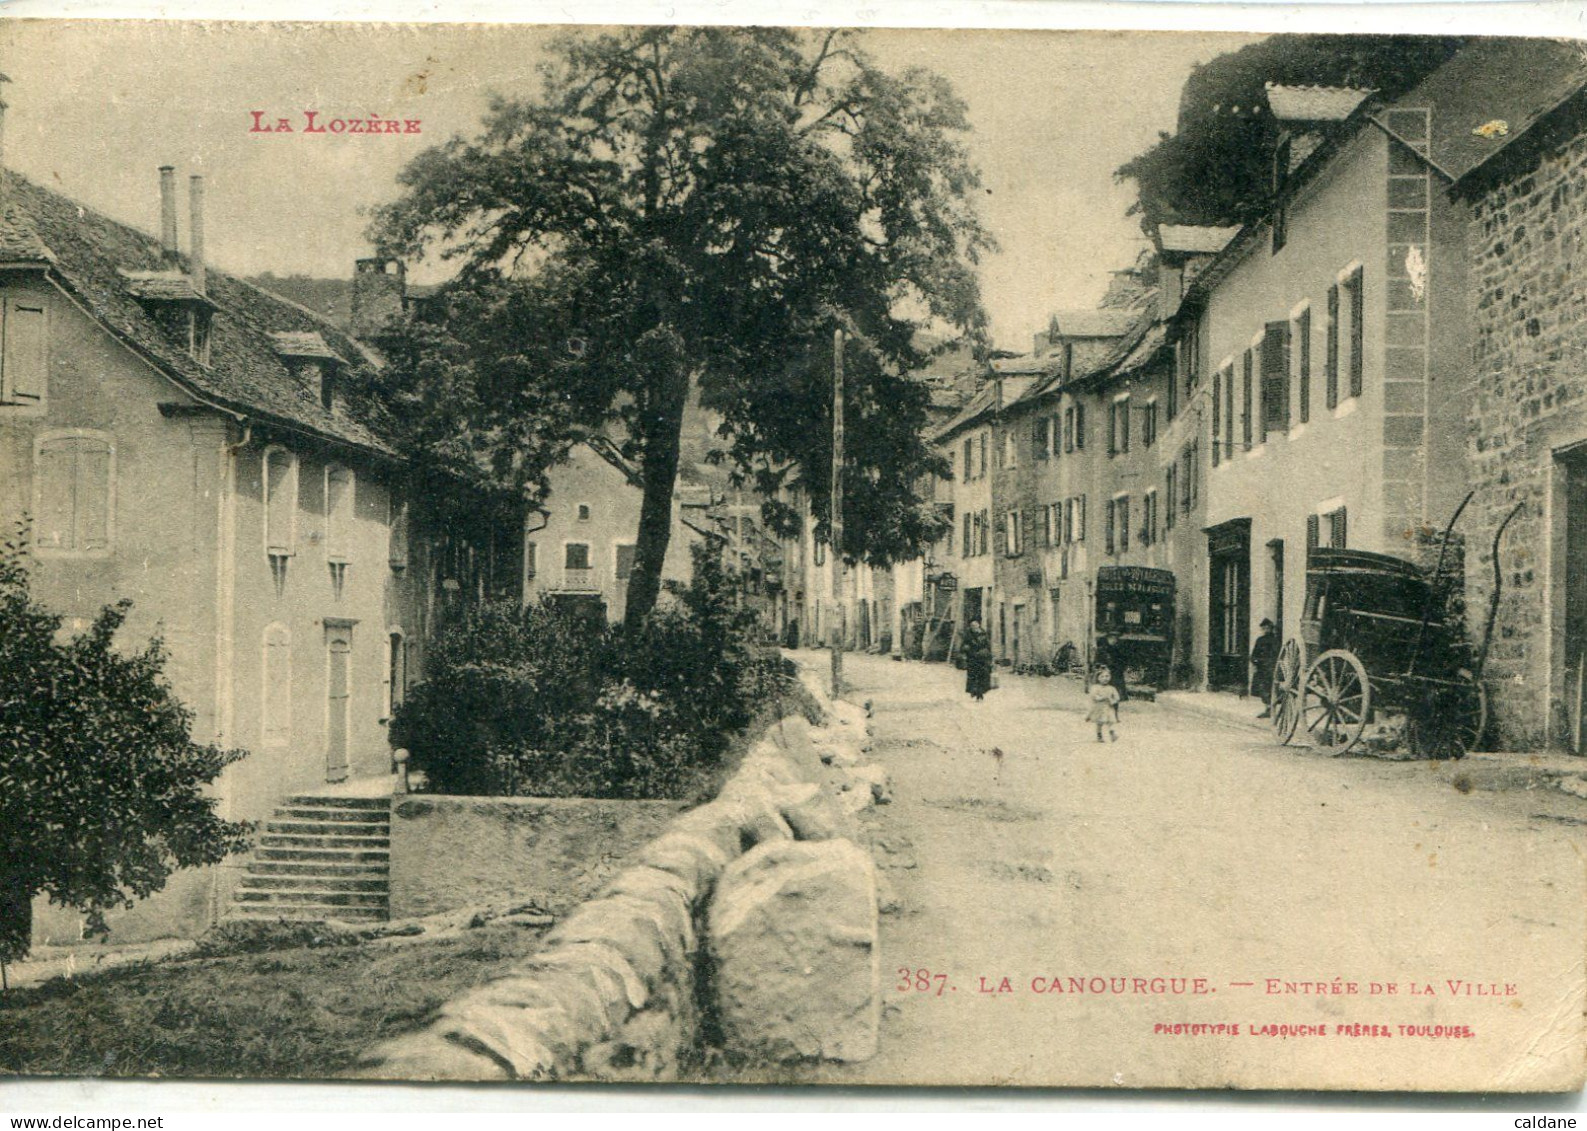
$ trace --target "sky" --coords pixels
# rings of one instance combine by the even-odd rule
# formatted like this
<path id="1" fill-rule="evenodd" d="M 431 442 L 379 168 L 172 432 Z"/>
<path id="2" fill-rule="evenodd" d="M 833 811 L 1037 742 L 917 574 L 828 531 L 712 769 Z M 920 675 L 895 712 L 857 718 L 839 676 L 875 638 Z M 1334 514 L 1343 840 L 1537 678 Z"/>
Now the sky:
<path id="1" fill-rule="evenodd" d="M 396 196 L 399 170 L 424 148 L 476 128 L 492 92 L 527 95 L 539 87 L 534 69 L 549 33 L 535 26 L 36 22 L 0 23 L 0 72 L 9 76 L 3 158 L 9 167 L 122 221 L 158 231 L 158 165 L 206 177 L 206 258 L 226 272 L 350 277 L 354 260 L 371 250 L 363 237 L 368 209 Z M 1256 38 L 1221 32 L 867 31 L 869 48 L 889 68 L 920 64 L 945 74 L 968 104 L 973 133 L 967 140 L 984 176 L 983 218 L 1002 248 L 982 264 L 983 293 L 998 346 L 1024 351 L 1055 310 L 1094 306 L 1114 269 L 1127 267 L 1145 245 L 1135 218 L 1126 216 L 1132 189 L 1114 182 L 1113 170 L 1173 126 L 1181 87 L 1192 66 Z M 418 119 L 420 134 L 339 135 L 302 133 L 303 111 L 323 116 Z M 250 132 L 256 110 L 267 124 L 284 115 L 298 128 L 291 134 Z"/>

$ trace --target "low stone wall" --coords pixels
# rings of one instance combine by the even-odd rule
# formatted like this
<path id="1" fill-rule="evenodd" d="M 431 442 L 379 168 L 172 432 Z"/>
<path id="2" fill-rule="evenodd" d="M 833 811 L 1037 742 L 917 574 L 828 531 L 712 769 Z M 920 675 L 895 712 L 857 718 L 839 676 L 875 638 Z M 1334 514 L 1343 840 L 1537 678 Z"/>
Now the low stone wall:
<path id="1" fill-rule="evenodd" d="M 510 902 L 533 903 L 560 916 L 592 896 L 637 848 L 657 836 L 684 807 L 683 802 L 563 799 L 456 797 L 418 795 L 394 798 L 391 823 L 390 894 L 392 919 L 416 918 L 474 905 Z"/>
<path id="2" fill-rule="evenodd" d="M 821 697 L 829 717 L 817 728 L 794 716 L 769 728 L 713 802 L 679 815 L 591 900 L 580 905 L 547 935 L 544 948 L 507 974 L 451 1000 L 425 1029 L 368 1050 L 358 1070 L 365 1078 L 411 1080 L 573 1079 L 675 1079 L 692 1065 L 705 1025 L 715 1035 L 725 1028 L 716 1015 L 713 962 L 738 963 L 727 1008 L 739 1019 L 766 1012 L 772 1027 L 763 1035 L 744 1033 L 748 1054 L 857 1059 L 874 1053 L 879 995 L 875 948 L 876 881 L 869 855 L 851 844 L 797 847 L 793 841 L 853 841 L 855 812 L 887 796 L 881 768 L 858 765 L 869 735 L 863 709 Z M 798 976 L 819 984 L 826 973 L 803 952 L 796 971 L 786 962 L 767 983 L 775 996 L 759 1002 L 741 964 L 757 952 L 752 927 L 823 909 L 807 893 L 841 891 L 841 920 L 804 931 L 809 948 L 828 936 L 845 971 L 842 998 L 792 992 Z M 745 886 L 728 915 L 735 934 L 749 942 L 712 949 L 704 943 L 717 886 L 730 866 Z M 790 1010 L 840 1010 L 828 1032 L 792 1042 L 778 1035 L 812 1023 L 788 1016 Z M 780 959 L 760 946 L 770 963 Z"/>

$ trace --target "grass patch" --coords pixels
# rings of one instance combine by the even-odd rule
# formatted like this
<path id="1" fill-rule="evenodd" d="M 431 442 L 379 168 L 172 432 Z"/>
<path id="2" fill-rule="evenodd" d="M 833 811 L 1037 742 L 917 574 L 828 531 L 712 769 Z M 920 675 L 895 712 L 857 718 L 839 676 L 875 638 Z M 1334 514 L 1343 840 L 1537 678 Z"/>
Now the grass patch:
<path id="1" fill-rule="evenodd" d="M 330 1078 L 347 1075 L 359 1054 L 373 1043 L 421 1028 L 448 999 L 503 972 L 538 948 L 542 932 L 506 925 L 485 927 L 448 938 L 286 950 L 212 958 L 180 959 L 50 982 L 0 995 L 0 1073 L 121 1077 Z"/>

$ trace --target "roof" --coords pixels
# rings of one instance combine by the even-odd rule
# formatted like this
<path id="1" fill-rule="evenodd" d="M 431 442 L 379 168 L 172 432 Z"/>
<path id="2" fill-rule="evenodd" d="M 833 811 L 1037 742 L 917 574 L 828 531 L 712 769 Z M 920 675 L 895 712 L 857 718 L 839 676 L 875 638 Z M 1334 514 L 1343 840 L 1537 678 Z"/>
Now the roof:
<path id="1" fill-rule="evenodd" d="M 975 394 L 956 415 L 940 428 L 931 438 L 935 441 L 943 441 L 960 429 L 975 422 L 996 406 L 995 385 L 989 383 Z"/>
<path id="2" fill-rule="evenodd" d="M 1322 86 L 1292 86 L 1267 82 L 1265 86 L 1269 107 L 1275 118 L 1284 121 L 1311 122 L 1338 122 L 1346 120 L 1372 92 L 1358 89 Z"/>
<path id="3" fill-rule="evenodd" d="M 207 297 L 196 289 L 187 273 L 175 270 L 154 271 L 122 271 L 128 291 L 140 299 L 168 301 L 184 301 L 211 305 Z"/>
<path id="4" fill-rule="evenodd" d="M 282 332 L 318 333 L 329 349 L 346 358 L 364 357 L 358 345 L 326 319 L 212 267 L 207 272 L 206 296 L 214 306 L 210 338 L 210 364 L 202 364 L 160 326 L 141 300 L 129 291 L 129 278 L 152 278 L 170 271 L 158 238 L 109 218 L 7 170 L 3 174 L 8 232 L 26 227 L 52 254 L 51 273 L 91 317 L 194 396 L 218 407 L 382 454 L 396 451 L 380 433 L 381 410 L 356 379 L 343 382 L 333 408 L 323 406 L 317 382 L 299 376 L 284 362 L 271 335 Z"/>
<path id="5" fill-rule="evenodd" d="M 1429 155 L 1433 163 L 1456 180 L 1460 180 L 1515 143 L 1537 122 L 1587 85 L 1587 61 L 1579 44 L 1539 39 L 1494 39 L 1480 39 L 1461 49 L 1455 56 L 1400 101 L 1407 105 L 1431 105 L 1436 107 Z"/>
<path id="6" fill-rule="evenodd" d="M 1051 357 L 1038 357 L 1031 354 L 1012 358 L 994 358 L 990 363 L 994 374 L 1001 376 L 1032 375 L 1049 375 L 1059 363 L 1058 359 Z"/>
<path id="7" fill-rule="evenodd" d="M 1177 225 L 1161 225 L 1158 230 L 1159 247 L 1165 253 L 1214 254 L 1222 250 L 1239 231 L 1239 227 L 1224 227 Z"/>
<path id="8" fill-rule="evenodd" d="M 31 222 L 21 210 L 7 203 L 0 211 L 0 262 L 13 263 L 35 263 L 46 264 L 54 260 L 54 255 L 39 237 Z"/>
<path id="9" fill-rule="evenodd" d="M 328 346 L 318 331 L 277 331 L 269 334 L 279 355 L 290 358 L 313 358 L 329 360 L 346 363 L 344 359 Z"/>
<path id="10" fill-rule="evenodd" d="M 1061 311 L 1054 315 L 1059 336 L 1070 338 L 1088 338 L 1115 337 L 1126 333 L 1139 316 L 1139 310 L 1115 308 Z"/>

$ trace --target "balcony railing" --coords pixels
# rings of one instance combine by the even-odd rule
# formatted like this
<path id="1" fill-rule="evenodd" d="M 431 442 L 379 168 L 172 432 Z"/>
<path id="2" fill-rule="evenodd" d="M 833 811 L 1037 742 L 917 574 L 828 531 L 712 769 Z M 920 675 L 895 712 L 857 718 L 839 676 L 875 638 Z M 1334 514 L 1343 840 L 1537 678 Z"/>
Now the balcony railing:
<path id="1" fill-rule="evenodd" d="M 594 567 L 564 567 L 562 574 L 562 589 L 566 591 L 581 592 L 589 592 L 598 591 L 598 583 Z"/>

